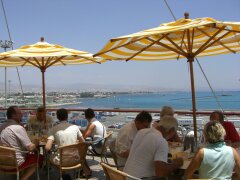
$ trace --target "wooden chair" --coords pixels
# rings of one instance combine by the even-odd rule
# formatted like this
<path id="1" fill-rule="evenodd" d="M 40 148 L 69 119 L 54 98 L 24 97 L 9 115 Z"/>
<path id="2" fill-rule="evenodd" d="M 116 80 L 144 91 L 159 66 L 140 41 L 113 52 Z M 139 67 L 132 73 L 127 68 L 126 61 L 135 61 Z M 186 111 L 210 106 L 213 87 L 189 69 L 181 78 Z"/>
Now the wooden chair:
<path id="1" fill-rule="evenodd" d="M 86 160 L 86 156 L 88 148 L 88 144 L 84 142 L 81 143 L 73 144 L 72 145 L 62 146 L 58 148 L 59 157 L 59 161 L 55 161 L 54 158 L 55 157 L 50 157 L 50 163 L 54 166 L 58 168 L 60 172 L 60 178 L 62 179 L 63 172 L 74 170 L 79 170 L 78 177 L 79 175 L 81 170 L 83 170 L 83 167 Z"/>
<path id="2" fill-rule="evenodd" d="M 126 180 L 126 178 L 130 180 L 142 180 L 139 178 L 137 178 L 130 175 L 121 171 L 116 169 L 116 168 L 111 167 L 105 163 L 102 162 L 100 163 L 103 168 L 105 175 L 107 180 Z"/>
<path id="3" fill-rule="evenodd" d="M 17 163 L 16 152 L 21 150 L 18 150 L 13 148 L 2 146 L 0 146 L 0 172 L 2 172 L 8 174 L 16 174 L 17 176 L 17 180 L 21 179 L 20 178 L 20 172 L 21 172 L 26 169 L 30 167 L 35 166 L 37 167 L 37 179 L 39 180 L 38 167 L 38 162 L 32 164 L 23 168 L 19 168 Z M 20 151 L 23 153 L 29 153 L 26 151 Z"/>
<path id="4" fill-rule="evenodd" d="M 109 146 L 108 142 L 111 137 L 113 132 L 111 131 L 106 133 L 108 134 L 103 138 L 102 142 L 103 141 L 101 152 L 100 154 L 96 154 L 93 150 L 89 148 L 89 152 L 88 155 L 93 157 L 94 160 L 94 156 L 100 157 L 101 158 L 101 162 L 105 162 L 108 163 L 107 156 L 107 154 L 108 144 Z M 94 143 L 93 141 L 92 143 Z"/>

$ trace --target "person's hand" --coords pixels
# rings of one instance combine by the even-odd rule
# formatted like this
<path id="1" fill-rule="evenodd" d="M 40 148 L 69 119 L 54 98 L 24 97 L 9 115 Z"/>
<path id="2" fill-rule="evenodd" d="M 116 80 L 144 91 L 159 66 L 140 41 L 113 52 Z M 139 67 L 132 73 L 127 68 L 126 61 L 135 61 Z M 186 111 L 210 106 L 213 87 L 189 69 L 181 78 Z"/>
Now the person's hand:
<path id="1" fill-rule="evenodd" d="M 183 158 L 177 158 L 173 160 L 172 159 L 172 163 L 176 165 L 177 167 L 181 167 L 183 164 Z"/>

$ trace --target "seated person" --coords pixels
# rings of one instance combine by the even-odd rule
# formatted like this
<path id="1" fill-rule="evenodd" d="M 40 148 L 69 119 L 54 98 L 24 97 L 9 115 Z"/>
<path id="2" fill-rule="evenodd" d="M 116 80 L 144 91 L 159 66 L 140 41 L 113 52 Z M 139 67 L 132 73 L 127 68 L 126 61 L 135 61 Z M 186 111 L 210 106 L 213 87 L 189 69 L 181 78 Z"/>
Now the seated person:
<path id="1" fill-rule="evenodd" d="M 199 179 L 212 179 L 227 180 L 231 180 L 233 172 L 235 165 L 240 169 L 240 158 L 237 151 L 233 148 L 225 145 L 224 141 L 225 131 L 223 127 L 219 122 L 215 121 L 210 121 L 205 125 L 204 130 L 204 136 L 206 143 L 206 147 L 199 149 L 195 155 L 189 166 L 186 170 L 184 175 L 186 179 L 191 178 L 196 170 L 199 170 Z"/>
<path id="2" fill-rule="evenodd" d="M 94 141 L 98 140 L 100 138 L 104 138 L 106 135 L 106 127 L 100 122 L 95 118 L 95 114 L 93 110 L 89 108 L 85 110 L 85 118 L 87 119 L 88 123 L 88 125 L 86 129 L 83 133 L 84 140 L 85 139 L 89 137 Z M 99 154 L 101 154 L 102 146 L 102 142 L 100 142 L 97 144 L 92 146 L 94 153 Z"/>
<path id="3" fill-rule="evenodd" d="M 47 129 L 52 126 L 53 121 L 52 117 L 50 115 L 46 114 L 46 112 L 44 108 L 42 107 L 38 107 L 37 110 L 36 115 L 31 116 L 28 121 L 28 124 L 29 130 L 32 130 L 36 132 L 42 132 L 42 130 Z M 43 116 L 46 116 L 46 121 L 44 121 L 45 117 Z"/>
<path id="4" fill-rule="evenodd" d="M 21 180 L 26 180 L 30 178 L 34 173 L 36 170 L 36 166 L 31 166 L 29 165 L 36 163 L 38 158 L 39 157 L 35 154 L 28 154 L 21 152 L 20 151 L 34 151 L 38 146 L 38 140 L 37 140 L 33 143 L 32 143 L 27 134 L 26 130 L 20 125 L 21 117 L 22 119 L 22 114 L 20 110 L 17 106 L 10 106 L 7 110 L 7 121 L 3 124 L 0 127 L 0 143 L 6 146 L 18 149 L 20 152 L 16 150 L 17 163 L 19 167 L 19 169 L 24 168 L 28 166 L 30 166 L 30 167 L 26 169 L 23 173 L 21 177 Z M 43 161 L 43 156 L 40 155 L 38 161 L 40 165 L 40 167 Z"/>
<path id="5" fill-rule="evenodd" d="M 174 117 L 170 116 L 164 116 L 161 120 L 156 128 L 148 128 L 139 130 L 134 139 L 131 147 L 129 156 L 126 163 L 123 171 L 133 176 L 140 178 L 149 178 L 154 177 L 158 178 L 167 176 L 175 170 L 183 165 L 183 159 L 179 158 L 173 159 L 171 163 L 168 163 L 168 145 L 167 140 L 173 136 L 176 132 L 178 125 L 177 121 Z"/>
<path id="6" fill-rule="evenodd" d="M 129 122 L 120 129 L 117 136 L 115 143 L 115 151 L 117 155 L 117 159 L 119 167 L 120 166 L 124 166 L 128 157 L 131 146 L 136 134 L 137 134 L 138 131 L 145 128 L 149 128 L 152 120 L 152 116 L 147 112 L 145 111 L 141 111 L 136 117 L 134 121 Z"/>
<path id="7" fill-rule="evenodd" d="M 160 111 L 160 119 L 158 120 L 154 121 L 152 126 L 155 127 L 157 127 L 159 122 L 161 118 L 165 116 L 166 115 L 170 116 L 174 116 L 174 111 L 172 107 L 168 106 L 163 106 Z"/>
<path id="8" fill-rule="evenodd" d="M 224 121 L 224 116 L 222 112 L 218 111 L 215 111 L 211 113 L 210 117 L 210 121 L 215 120 L 221 123 L 225 130 L 226 134 L 224 138 L 224 141 L 229 145 L 235 148 L 236 148 L 240 147 L 240 138 L 238 133 L 233 123 L 228 121 Z"/>
<path id="9" fill-rule="evenodd" d="M 153 123 L 153 127 L 155 127 L 159 124 L 158 123 L 161 119 L 162 118 L 165 116 L 170 116 L 174 117 L 174 111 L 172 107 L 168 106 L 163 106 L 160 112 L 160 120 L 156 121 Z M 176 133 L 172 138 L 167 141 L 171 142 L 182 142 L 181 138 L 179 137 L 177 131 L 176 132 Z"/>
<path id="10" fill-rule="evenodd" d="M 62 146 L 74 144 L 80 142 L 84 142 L 84 140 L 82 134 L 79 129 L 78 126 L 71 124 L 67 122 L 68 118 L 68 112 L 67 110 L 62 108 L 62 109 L 57 110 L 57 118 L 59 119 L 60 123 L 50 129 L 48 134 L 49 134 L 47 142 L 45 146 L 45 150 L 48 151 L 52 148 L 54 141 L 58 146 Z M 91 173 L 90 169 L 86 161 L 85 160 L 85 165 L 83 168 L 84 172 L 86 175 L 90 175 Z M 54 163 L 58 164 L 59 163 L 59 159 L 58 155 L 53 156 L 55 157 L 50 157 L 52 158 Z"/>

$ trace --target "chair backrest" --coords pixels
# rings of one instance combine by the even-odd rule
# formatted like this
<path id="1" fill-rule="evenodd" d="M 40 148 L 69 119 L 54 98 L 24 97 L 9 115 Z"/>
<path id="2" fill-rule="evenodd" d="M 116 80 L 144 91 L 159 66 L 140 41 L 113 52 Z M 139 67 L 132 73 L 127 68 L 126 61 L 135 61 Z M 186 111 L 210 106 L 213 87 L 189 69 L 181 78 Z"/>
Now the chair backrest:
<path id="1" fill-rule="evenodd" d="M 128 174 L 116 169 L 116 168 L 111 167 L 105 163 L 102 162 L 100 163 L 103 168 L 107 180 L 126 180 L 126 178 L 130 180 L 140 180 L 140 178 L 138 178 L 128 175 Z"/>
<path id="2" fill-rule="evenodd" d="M 85 160 L 88 147 L 88 144 L 83 142 L 84 143 L 70 144 L 72 145 L 63 146 L 59 147 L 60 162 L 60 166 L 62 169 L 67 168 L 74 168 L 83 164 Z"/>
<path id="3" fill-rule="evenodd" d="M 13 148 L 2 146 L 0 146 L 0 171 L 4 171 L 5 172 L 10 170 L 13 171 L 18 171 L 17 159 L 16 158 L 16 150 Z"/>
<path id="4" fill-rule="evenodd" d="M 103 153 L 107 150 L 108 142 L 111 137 L 113 133 L 112 131 L 108 132 L 107 131 L 106 137 L 105 135 L 102 147 L 101 154 L 105 154 Z"/>
<path id="5" fill-rule="evenodd" d="M 104 138 L 104 139 L 101 152 L 101 163 L 103 161 L 103 157 L 106 152 L 107 152 L 107 148 L 109 144 L 108 143 L 108 142 L 111 137 L 113 132 L 111 131 L 109 132 L 107 132 L 107 134 Z"/>

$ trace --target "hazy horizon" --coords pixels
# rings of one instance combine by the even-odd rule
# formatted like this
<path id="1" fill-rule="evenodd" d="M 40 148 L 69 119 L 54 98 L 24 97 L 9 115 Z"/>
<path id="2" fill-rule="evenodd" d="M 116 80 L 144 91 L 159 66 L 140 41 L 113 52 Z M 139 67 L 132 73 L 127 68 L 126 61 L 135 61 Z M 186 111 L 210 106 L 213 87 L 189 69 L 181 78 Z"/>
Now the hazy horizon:
<path id="1" fill-rule="evenodd" d="M 148 92 L 175 92 L 179 91 L 186 92 L 190 92 L 190 90 L 186 88 L 185 89 L 177 88 L 169 88 L 162 86 L 157 86 L 137 85 L 133 85 L 113 84 L 101 84 L 81 83 L 76 83 L 72 84 L 72 83 L 67 84 L 67 83 L 63 85 L 58 84 L 52 85 L 47 85 L 46 88 L 46 92 L 54 92 L 52 91 L 61 92 L 67 92 L 90 91 L 94 92 L 98 91 L 103 92 L 114 92 L 112 91 L 121 92 L 127 91 L 132 92 L 137 92 L 141 91 Z M 42 86 L 37 84 L 23 84 L 23 91 L 26 92 L 41 92 L 42 90 Z M 21 84 L 15 84 L 11 83 L 10 86 L 10 93 L 12 93 L 21 92 L 20 85 Z M 228 88 L 230 89 L 224 88 L 226 89 L 217 89 L 213 90 L 216 92 L 223 91 L 240 91 L 239 89 Z M 211 91 L 210 88 L 204 88 L 196 90 L 196 92 L 206 92 Z M 0 93 L 4 93 L 4 83 L 0 81 Z M 9 84 L 8 82 L 7 86 L 8 91 L 7 91 L 9 94 Z"/>

